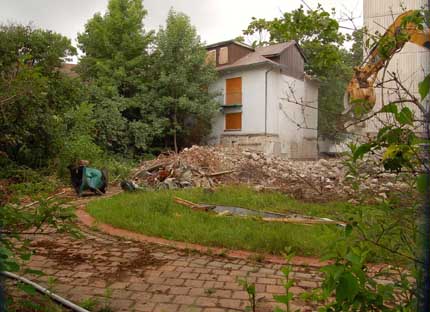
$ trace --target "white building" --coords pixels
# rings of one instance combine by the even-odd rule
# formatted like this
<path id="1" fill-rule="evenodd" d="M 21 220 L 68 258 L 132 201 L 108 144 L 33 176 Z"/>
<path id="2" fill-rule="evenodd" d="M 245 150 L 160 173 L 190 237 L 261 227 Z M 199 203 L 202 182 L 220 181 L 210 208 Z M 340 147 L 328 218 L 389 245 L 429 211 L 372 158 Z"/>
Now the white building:
<path id="1" fill-rule="evenodd" d="M 318 83 L 308 78 L 304 73 L 304 56 L 299 46 L 294 41 L 255 49 L 247 45 L 232 40 L 207 46 L 209 60 L 215 62 L 219 73 L 219 79 L 210 87 L 210 91 L 219 94 L 220 110 L 214 121 L 210 143 L 241 147 L 287 158 L 308 159 L 316 158 L 318 154 L 317 142 L 318 96 Z"/>
<path id="2" fill-rule="evenodd" d="M 418 46 L 412 43 L 407 43 L 402 50 L 392 58 L 388 67 L 388 71 L 392 72 L 396 72 L 404 85 L 411 90 L 414 95 L 419 99 L 418 84 L 430 71 L 430 51 L 423 47 Z M 427 0 L 363 0 L 364 25 L 371 35 L 378 31 L 381 35 L 392 24 L 397 16 L 406 10 L 427 8 Z M 398 96 L 387 88 L 382 92 L 381 88 L 376 88 L 377 101 L 374 110 L 380 109 L 382 104 L 382 94 L 384 94 L 384 103 L 398 99 Z M 373 134 L 381 127 L 381 122 L 376 119 L 370 119 L 364 125 L 363 132 Z M 382 78 L 382 70 L 378 76 L 379 83 Z M 387 83 L 386 87 L 395 86 Z"/>

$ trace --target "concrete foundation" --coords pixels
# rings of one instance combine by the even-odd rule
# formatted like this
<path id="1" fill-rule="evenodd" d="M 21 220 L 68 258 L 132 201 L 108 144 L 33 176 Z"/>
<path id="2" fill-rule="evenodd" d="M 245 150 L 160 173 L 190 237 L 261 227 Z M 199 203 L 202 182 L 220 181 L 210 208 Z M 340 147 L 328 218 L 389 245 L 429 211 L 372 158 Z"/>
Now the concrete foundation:
<path id="1" fill-rule="evenodd" d="M 278 135 L 274 134 L 222 134 L 219 143 L 224 146 L 233 147 L 239 147 L 251 151 L 262 152 L 266 154 L 284 158 L 297 159 L 314 159 L 318 158 L 318 154 L 316 142 L 312 139 L 306 140 L 306 139 L 299 143 L 295 142 L 280 142 L 282 141 Z"/>

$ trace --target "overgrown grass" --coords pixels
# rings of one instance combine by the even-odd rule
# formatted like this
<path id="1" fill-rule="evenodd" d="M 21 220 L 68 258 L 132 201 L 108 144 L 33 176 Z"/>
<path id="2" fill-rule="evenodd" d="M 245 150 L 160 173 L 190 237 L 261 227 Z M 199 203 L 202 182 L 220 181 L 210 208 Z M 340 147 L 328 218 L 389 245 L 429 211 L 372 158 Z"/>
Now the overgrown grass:
<path id="1" fill-rule="evenodd" d="M 264 222 L 256 218 L 244 218 L 228 216 L 218 216 L 214 214 L 203 212 L 198 212 L 174 203 L 173 197 L 177 196 L 198 203 L 214 204 L 234 206 L 275 212 L 294 213 L 345 220 L 357 215 L 372 216 L 382 213 L 377 207 L 357 206 L 345 203 L 314 204 L 295 201 L 280 193 L 274 192 L 268 192 L 260 193 L 246 187 L 230 187 L 221 187 L 214 192 L 207 192 L 201 188 L 170 191 L 154 191 L 131 193 L 124 193 L 111 198 L 93 201 L 88 206 L 88 212 L 101 222 L 110 224 L 117 227 L 167 239 L 235 249 L 243 249 L 274 254 L 279 254 L 288 246 L 292 246 L 298 255 L 311 256 L 321 256 L 325 249 L 342 233 L 342 229 L 334 225 L 305 225 L 272 223 Z"/>

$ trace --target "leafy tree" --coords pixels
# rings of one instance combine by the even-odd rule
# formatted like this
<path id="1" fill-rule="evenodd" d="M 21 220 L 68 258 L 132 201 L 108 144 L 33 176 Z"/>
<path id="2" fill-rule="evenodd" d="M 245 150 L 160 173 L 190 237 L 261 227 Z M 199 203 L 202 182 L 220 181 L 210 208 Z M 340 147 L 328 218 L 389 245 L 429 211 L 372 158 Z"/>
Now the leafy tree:
<path id="1" fill-rule="evenodd" d="M 356 30 L 352 33 L 352 37 L 353 43 L 350 53 L 351 57 L 351 66 L 357 66 L 363 62 L 364 58 L 364 47 L 365 47 L 363 39 L 366 29 L 363 27 Z"/>
<path id="2" fill-rule="evenodd" d="M 147 13 L 140 0 L 110 0 L 107 11 L 103 16 L 99 13 L 95 14 L 87 23 L 84 32 L 78 35 L 79 47 L 85 54 L 80 61 L 78 70 L 82 78 L 90 83 L 91 93 L 90 102 L 97 104 L 94 109 L 96 124 L 97 142 L 104 147 L 112 151 L 126 153 L 147 148 L 157 133 L 157 120 L 148 104 L 147 94 L 148 90 L 147 82 L 150 78 L 151 59 L 149 53 L 149 47 L 153 40 L 153 32 L 145 32 L 143 20 Z"/>
<path id="3" fill-rule="evenodd" d="M 334 8 L 331 13 L 324 10 L 320 4 L 315 10 L 304 10 L 303 6 L 291 12 L 284 12 L 282 17 L 269 20 L 253 18 L 251 23 L 243 33 L 248 36 L 259 35 L 259 40 L 254 41 L 254 45 L 264 45 L 295 40 L 303 48 L 306 59 L 305 69 L 308 74 L 315 76 L 320 80 L 319 103 L 319 130 L 321 136 L 333 136 L 336 123 L 332 121 L 343 111 L 343 100 L 346 86 L 352 75 L 352 65 L 356 64 L 358 56 L 356 55 L 352 58 L 349 52 L 341 47 L 347 38 L 339 30 L 339 23 L 332 17 L 335 13 Z M 354 47 L 354 51 L 358 51 L 358 41 Z M 266 32 L 269 36 L 268 40 L 263 39 Z"/>
<path id="4" fill-rule="evenodd" d="M 81 101 L 83 97 L 79 83 L 63 74 L 59 70 L 64 60 L 76 53 L 69 39 L 53 32 L 19 25 L 0 26 L 0 39 L 2 43 L 0 50 L 0 118 L 0 149 L 8 158 L 21 164 L 36 167 L 44 166 L 57 152 L 61 148 L 62 122 L 62 114 L 70 107 Z"/>
<path id="5" fill-rule="evenodd" d="M 172 137 L 173 148 L 177 151 L 180 144 L 186 144 L 189 137 L 199 129 L 199 140 L 210 130 L 210 120 L 216 108 L 216 103 L 213 95 L 208 92 L 207 86 L 216 79 L 216 72 L 213 64 L 206 64 L 206 51 L 199 38 L 194 27 L 190 23 L 189 19 L 186 15 L 170 10 L 165 28 L 159 30 L 156 42 L 157 49 L 154 54 L 155 61 L 154 66 L 156 76 L 153 86 L 154 104 L 156 108 L 165 117 L 165 133 Z"/>

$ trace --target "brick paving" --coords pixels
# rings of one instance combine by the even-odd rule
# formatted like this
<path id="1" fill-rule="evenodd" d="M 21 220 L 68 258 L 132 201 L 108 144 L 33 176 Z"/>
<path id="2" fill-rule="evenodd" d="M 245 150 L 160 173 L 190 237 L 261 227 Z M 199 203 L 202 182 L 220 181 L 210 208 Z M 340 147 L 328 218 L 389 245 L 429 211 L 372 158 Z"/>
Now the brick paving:
<path id="1" fill-rule="evenodd" d="M 248 303 L 247 294 L 237 282 L 238 277 L 256 284 L 258 303 L 258 311 L 272 311 L 276 305 L 272 295 L 283 293 L 282 276 L 280 272 L 281 264 L 261 263 L 204 254 L 191 250 L 180 250 L 171 247 L 116 238 L 85 227 L 83 230 L 84 238 L 75 239 L 63 233 L 52 236 L 40 236 L 31 243 L 35 254 L 26 267 L 43 271 L 47 274 L 43 276 L 27 275 L 32 279 L 46 286 L 54 279 L 53 290 L 62 296 L 78 304 L 89 297 L 101 302 L 108 302 L 113 311 L 244 311 Z M 317 268 L 306 266 L 294 266 L 294 275 L 298 280 L 293 292 L 298 294 L 317 286 L 321 279 Z M 300 301 L 295 301 L 293 306 L 303 311 L 313 311 L 313 308 Z"/>
<path id="2" fill-rule="evenodd" d="M 42 271 L 46 274 L 42 276 L 24 274 L 28 278 L 50 288 L 56 293 L 73 302 L 79 304 L 90 298 L 98 301 L 99 305 L 108 304 L 112 311 L 155 311 L 207 312 L 244 311 L 249 304 L 247 294 L 238 283 L 237 279 L 245 279 L 249 282 L 255 283 L 257 295 L 257 312 L 272 311 L 280 304 L 275 303 L 273 296 L 284 292 L 280 258 L 266 257 L 271 262 L 257 263 L 246 258 L 253 253 L 238 251 L 231 251 L 178 242 L 166 244 L 165 240 L 149 237 L 99 224 L 95 227 L 91 226 L 94 220 L 78 208 L 79 224 L 84 237 L 76 238 L 66 234 L 40 235 L 33 239 L 31 244 L 34 254 L 25 267 Z M 321 279 L 319 268 L 322 264 L 315 259 L 296 257 L 292 278 L 297 280 L 295 286 L 290 290 L 295 294 L 299 294 L 319 286 Z M 315 308 L 298 299 L 291 304 L 294 311 L 317 311 Z M 73 205 L 83 208 L 92 197 L 74 200 Z M 119 189 L 111 189 L 107 197 L 118 193 Z"/>

